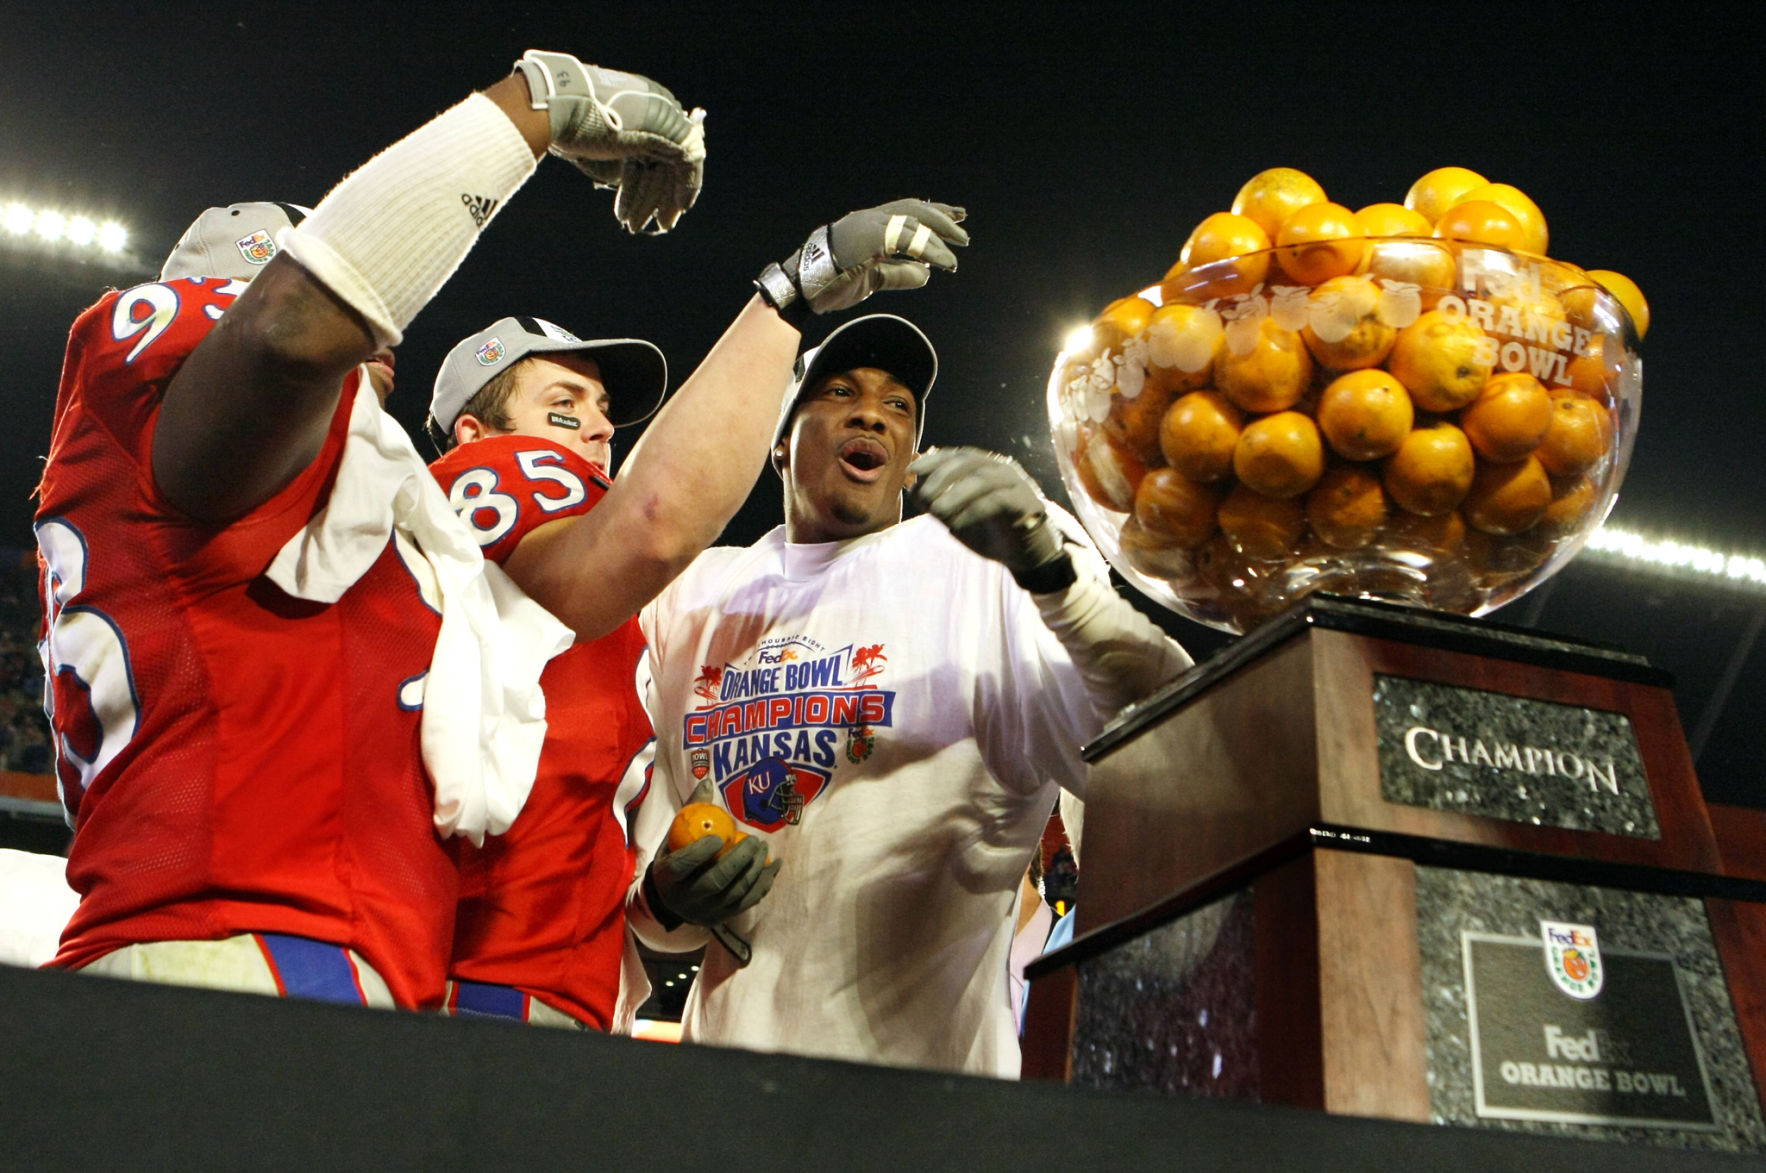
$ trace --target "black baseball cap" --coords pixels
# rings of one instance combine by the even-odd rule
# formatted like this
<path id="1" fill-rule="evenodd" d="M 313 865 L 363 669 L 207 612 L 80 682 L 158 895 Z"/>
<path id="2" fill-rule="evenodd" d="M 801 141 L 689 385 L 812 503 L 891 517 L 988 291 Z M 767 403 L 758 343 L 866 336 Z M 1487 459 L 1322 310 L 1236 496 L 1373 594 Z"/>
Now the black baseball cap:
<path id="1" fill-rule="evenodd" d="M 875 314 L 850 320 L 831 332 L 820 345 L 801 354 L 796 363 L 793 386 L 786 399 L 775 431 L 774 444 L 784 436 L 802 393 L 824 375 L 861 368 L 872 368 L 886 371 L 916 396 L 916 447 L 924 431 L 924 405 L 937 375 L 937 355 L 930 341 L 920 329 L 906 319 L 890 314 Z"/>

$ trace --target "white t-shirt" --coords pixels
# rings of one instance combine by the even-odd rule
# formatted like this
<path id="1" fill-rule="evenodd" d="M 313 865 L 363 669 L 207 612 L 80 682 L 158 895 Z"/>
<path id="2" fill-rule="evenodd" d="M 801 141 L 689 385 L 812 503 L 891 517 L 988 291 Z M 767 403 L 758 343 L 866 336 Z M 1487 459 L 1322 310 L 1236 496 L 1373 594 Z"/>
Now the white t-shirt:
<path id="1" fill-rule="evenodd" d="M 702 776 L 711 776 L 743 832 L 764 834 L 783 867 L 769 896 L 730 925 L 753 945 L 753 961 L 743 969 L 713 943 L 685 1009 L 683 1037 L 724 1045 L 1017 1077 L 1019 1054 L 1007 979 L 1016 892 L 1061 786 L 1083 789 L 1082 744 L 1100 729 L 1080 676 L 1026 594 L 1001 566 L 967 551 L 933 518 L 921 518 L 846 542 L 793 546 L 777 528 L 751 547 L 709 549 L 641 615 L 653 676 L 647 700 L 658 737 L 655 778 L 636 832 L 646 858 Z M 686 948 L 705 940 L 691 925 L 663 935 L 637 900 L 633 924 L 654 946 Z M 1086 551 L 1082 572 L 1101 573 L 1101 563 Z"/>

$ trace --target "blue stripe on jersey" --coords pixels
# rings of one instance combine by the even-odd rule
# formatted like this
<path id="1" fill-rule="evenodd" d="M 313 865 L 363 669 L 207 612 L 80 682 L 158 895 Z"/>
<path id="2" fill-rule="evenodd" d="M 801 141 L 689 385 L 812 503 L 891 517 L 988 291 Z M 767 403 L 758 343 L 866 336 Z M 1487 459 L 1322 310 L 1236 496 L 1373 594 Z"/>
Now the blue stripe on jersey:
<path id="1" fill-rule="evenodd" d="M 365 1003 L 346 950 L 340 946 L 297 936 L 261 933 L 257 936 L 264 944 L 287 997 L 360 1005 Z"/>
<path id="2" fill-rule="evenodd" d="M 525 1022 L 527 1018 L 527 995 L 518 989 L 508 986 L 455 979 L 451 1006 L 456 1016 L 493 1017 Z"/>

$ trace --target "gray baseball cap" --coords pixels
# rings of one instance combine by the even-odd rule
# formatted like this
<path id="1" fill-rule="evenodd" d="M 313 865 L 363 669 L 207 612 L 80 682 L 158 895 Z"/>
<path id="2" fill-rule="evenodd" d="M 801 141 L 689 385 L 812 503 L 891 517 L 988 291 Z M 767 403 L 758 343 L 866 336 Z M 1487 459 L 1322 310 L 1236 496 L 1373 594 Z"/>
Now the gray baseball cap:
<path id="1" fill-rule="evenodd" d="M 873 314 L 848 321 L 829 334 L 820 345 L 801 354 L 796 363 L 793 386 L 787 396 L 775 432 L 774 445 L 784 436 L 803 391 L 825 375 L 867 367 L 886 371 L 916 396 L 916 447 L 924 433 L 924 405 L 937 375 L 937 355 L 928 337 L 908 320 L 892 314 Z"/>
<path id="2" fill-rule="evenodd" d="M 277 236 L 309 215 L 311 210 L 295 204 L 268 201 L 241 203 L 207 209 L 187 229 L 166 260 L 160 274 L 160 281 L 189 277 L 217 277 L 250 281 L 279 251 Z"/>
<path id="3" fill-rule="evenodd" d="M 448 353 L 435 380 L 430 415 L 444 432 L 450 431 L 464 406 L 492 379 L 528 355 L 569 352 L 594 358 L 611 401 L 610 420 L 617 427 L 645 420 L 659 408 L 667 386 L 667 363 L 660 349 L 648 341 L 627 338 L 582 340 L 555 324 L 533 317 L 506 317 L 456 344 Z"/>

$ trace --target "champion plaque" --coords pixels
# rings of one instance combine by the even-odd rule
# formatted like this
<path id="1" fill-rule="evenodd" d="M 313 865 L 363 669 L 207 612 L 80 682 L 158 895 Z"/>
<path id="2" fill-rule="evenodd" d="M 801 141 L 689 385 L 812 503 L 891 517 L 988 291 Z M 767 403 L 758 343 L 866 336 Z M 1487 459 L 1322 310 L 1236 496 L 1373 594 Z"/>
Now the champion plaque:
<path id="1" fill-rule="evenodd" d="M 1632 723 L 1623 714 L 1387 675 L 1375 675 L 1373 696 L 1378 742 L 1382 797 L 1390 802 L 1577 830 L 1590 830 L 1655 839 L 1661 834 Z"/>

